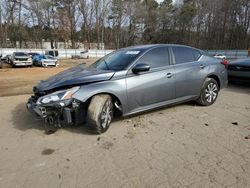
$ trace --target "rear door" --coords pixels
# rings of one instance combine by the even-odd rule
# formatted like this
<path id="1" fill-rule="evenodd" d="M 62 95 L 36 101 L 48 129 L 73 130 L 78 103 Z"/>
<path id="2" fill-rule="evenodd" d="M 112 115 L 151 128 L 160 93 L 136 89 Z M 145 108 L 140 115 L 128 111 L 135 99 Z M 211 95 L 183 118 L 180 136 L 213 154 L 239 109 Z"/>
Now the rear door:
<path id="1" fill-rule="evenodd" d="M 176 98 L 191 96 L 190 97 L 199 95 L 200 93 L 203 82 L 208 72 L 209 68 L 207 62 L 205 62 L 199 61 L 202 55 L 200 51 L 189 47 L 178 46 L 174 46 L 173 45 L 172 50 L 174 57 L 174 62 L 175 76 Z"/>
<path id="2" fill-rule="evenodd" d="M 135 74 L 130 70 L 128 74 L 126 79 L 129 110 L 131 111 L 142 108 L 175 98 L 174 74 L 174 70 L 173 66 L 170 62 L 170 56 L 168 47 L 159 47 L 152 49 L 142 56 L 135 64 L 146 64 L 150 65 L 150 71 L 137 74 Z"/>

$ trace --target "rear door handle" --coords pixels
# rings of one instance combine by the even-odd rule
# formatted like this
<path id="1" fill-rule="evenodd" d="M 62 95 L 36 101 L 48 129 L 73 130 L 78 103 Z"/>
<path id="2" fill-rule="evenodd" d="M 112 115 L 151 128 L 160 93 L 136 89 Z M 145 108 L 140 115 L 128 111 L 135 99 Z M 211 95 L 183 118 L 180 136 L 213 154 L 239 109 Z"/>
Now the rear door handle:
<path id="1" fill-rule="evenodd" d="M 200 66 L 201 69 L 204 69 L 206 66 L 202 64 Z"/>
<path id="2" fill-rule="evenodd" d="M 175 75 L 171 73 L 167 73 L 166 76 L 167 78 L 171 78 Z"/>

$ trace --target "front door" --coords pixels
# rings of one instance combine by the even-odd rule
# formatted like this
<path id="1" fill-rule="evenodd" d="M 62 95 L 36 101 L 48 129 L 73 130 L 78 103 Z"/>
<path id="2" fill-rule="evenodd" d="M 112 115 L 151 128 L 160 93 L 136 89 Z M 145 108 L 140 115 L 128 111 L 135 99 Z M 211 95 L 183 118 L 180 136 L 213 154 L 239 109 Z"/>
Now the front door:
<path id="1" fill-rule="evenodd" d="M 175 98 L 174 67 L 170 64 L 169 51 L 167 47 L 159 47 L 152 49 L 141 57 L 135 64 L 147 64 L 151 67 L 149 71 L 135 74 L 131 71 L 127 74 L 126 82 L 127 86 L 128 107 L 130 112 L 136 112 L 151 106 L 156 105 L 159 103 L 170 100 Z"/>

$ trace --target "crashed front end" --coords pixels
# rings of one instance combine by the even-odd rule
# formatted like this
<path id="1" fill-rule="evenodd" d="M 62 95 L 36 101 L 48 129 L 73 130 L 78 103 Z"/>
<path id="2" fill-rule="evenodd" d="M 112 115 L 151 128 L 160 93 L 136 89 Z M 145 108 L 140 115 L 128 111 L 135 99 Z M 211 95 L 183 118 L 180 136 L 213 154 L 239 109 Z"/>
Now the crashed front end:
<path id="1" fill-rule="evenodd" d="M 52 125 L 56 127 L 63 127 L 69 125 L 78 125 L 83 123 L 85 118 L 86 111 L 85 110 L 85 104 L 72 97 L 81 87 L 73 87 L 69 89 L 66 89 L 54 92 L 50 92 L 40 91 L 34 86 L 34 95 L 28 100 L 27 105 L 27 109 L 34 115 L 36 119 L 44 119 L 47 124 Z"/>

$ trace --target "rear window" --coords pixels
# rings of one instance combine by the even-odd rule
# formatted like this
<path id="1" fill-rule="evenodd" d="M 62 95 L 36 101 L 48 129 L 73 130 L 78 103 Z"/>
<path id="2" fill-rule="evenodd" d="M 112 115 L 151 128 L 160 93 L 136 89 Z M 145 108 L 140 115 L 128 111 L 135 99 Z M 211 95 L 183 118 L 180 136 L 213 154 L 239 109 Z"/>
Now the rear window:
<path id="1" fill-rule="evenodd" d="M 181 64 L 191 62 L 198 61 L 198 59 L 199 59 L 201 55 L 200 51 L 190 48 L 186 47 L 172 47 L 175 59 L 175 63 L 177 64 Z"/>

